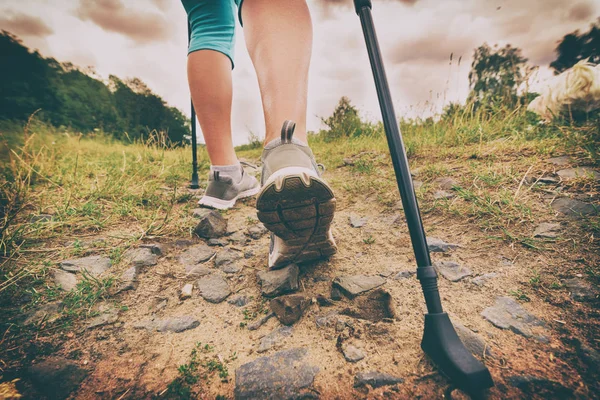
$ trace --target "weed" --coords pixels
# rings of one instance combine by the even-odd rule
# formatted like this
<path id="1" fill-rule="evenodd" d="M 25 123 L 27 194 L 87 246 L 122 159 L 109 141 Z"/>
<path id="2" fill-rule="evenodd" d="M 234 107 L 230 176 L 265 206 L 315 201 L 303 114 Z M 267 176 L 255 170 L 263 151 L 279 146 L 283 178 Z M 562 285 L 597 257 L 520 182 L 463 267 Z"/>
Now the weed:
<path id="1" fill-rule="evenodd" d="M 522 301 L 528 302 L 531 300 L 530 299 L 527 294 L 525 294 L 522 290 L 518 289 L 519 290 L 513 290 L 508 293 L 516 299 Z"/>
<path id="2" fill-rule="evenodd" d="M 363 238 L 363 242 L 368 245 L 375 243 L 376 239 L 371 235 L 367 236 L 369 237 Z"/>

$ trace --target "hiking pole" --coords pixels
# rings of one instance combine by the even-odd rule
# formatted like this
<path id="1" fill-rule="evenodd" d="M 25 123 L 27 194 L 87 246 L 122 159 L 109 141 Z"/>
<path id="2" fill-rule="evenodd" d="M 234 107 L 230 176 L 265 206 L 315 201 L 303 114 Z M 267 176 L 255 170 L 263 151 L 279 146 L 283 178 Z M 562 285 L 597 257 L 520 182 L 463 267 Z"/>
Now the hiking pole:
<path id="1" fill-rule="evenodd" d="M 445 375 L 459 388 L 470 394 L 475 395 L 492 386 L 493 382 L 489 370 L 468 351 L 459 338 L 447 314 L 443 310 L 437 284 L 437 274 L 431 263 L 427 242 L 412 182 L 405 150 L 396 118 L 371 13 L 371 0 L 354 0 L 355 9 L 360 18 L 383 119 L 384 127 L 406 219 L 417 264 L 417 276 L 421 285 L 427 308 L 424 331 L 421 347 Z"/>
<path id="2" fill-rule="evenodd" d="M 191 113 L 191 136 L 192 158 L 192 176 L 189 188 L 194 189 L 199 189 L 198 173 L 197 152 L 196 126 L 196 116 L 195 109 L 190 95 Z M 188 47 L 191 37 L 191 28 L 188 20 Z"/>

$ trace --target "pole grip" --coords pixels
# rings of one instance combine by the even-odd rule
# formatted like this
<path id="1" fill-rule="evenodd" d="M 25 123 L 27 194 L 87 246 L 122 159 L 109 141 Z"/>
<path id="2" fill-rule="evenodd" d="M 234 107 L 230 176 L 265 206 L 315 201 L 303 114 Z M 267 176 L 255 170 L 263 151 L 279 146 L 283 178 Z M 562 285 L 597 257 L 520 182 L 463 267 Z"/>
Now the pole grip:
<path id="1" fill-rule="evenodd" d="M 361 9 L 366 7 L 370 9 L 372 8 L 372 4 L 371 0 L 354 0 L 354 4 L 356 13 L 359 14 L 359 13 Z"/>

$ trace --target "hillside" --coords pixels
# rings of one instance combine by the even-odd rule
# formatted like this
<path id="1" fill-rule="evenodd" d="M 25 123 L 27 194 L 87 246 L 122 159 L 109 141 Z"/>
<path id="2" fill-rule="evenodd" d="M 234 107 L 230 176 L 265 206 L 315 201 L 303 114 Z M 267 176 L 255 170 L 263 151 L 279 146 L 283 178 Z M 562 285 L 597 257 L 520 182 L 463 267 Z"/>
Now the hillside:
<path id="1" fill-rule="evenodd" d="M 338 197 L 333 229 L 340 251 L 329 260 L 299 267 L 298 285 L 287 282 L 291 291 L 305 297 L 303 316 L 288 329 L 270 315 L 269 278 L 265 276 L 269 237 L 256 219 L 253 198 L 222 214 L 227 221 L 226 235 L 210 242 L 193 233 L 205 211 L 194 209 L 202 190 L 188 190 L 191 156 L 189 148 L 165 148 L 153 140 L 127 145 L 99 136 L 95 138 L 47 134 L 35 121 L 25 134 L 25 147 L 13 151 L 3 187 L 5 209 L 0 280 L 0 383 L 18 379 L 17 390 L 33 399 L 55 391 L 85 399 L 196 398 L 243 398 L 258 387 L 246 380 L 254 362 L 294 363 L 296 374 L 286 378 L 283 393 L 316 395 L 320 398 L 462 398 L 419 349 L 423 325 L 424 302 L 414 272 L 415 264 L 384 137 L 378 125 L 360 125 L 355 137 L 310 136 L 311 145 Z M 600 392 L 600 332 L 598 306 L 600 251 L 599 181 L 596 126 L 542 125 L 521 110 L 489 116 L 458 114 L 438 122 L 402 124 L 423 219 L 438 270 L 443 303 L 468 345 L 489 368 L 496 383 L 489 398 L 596 398 Z M 345 280 L 357 280 L 369 290 L 352 298 L 339 288 Z M 241 159 L 259 167 L 260 148 L 240 151 Z M 364 374 L 373 370 L 394 376 L 375 380 Z M 283 369 L 275 368 L 271 374 L 264 372 L 259 380 L 276 379 Z M 207 156 L 200 150 L 201 178 L 207 173 Z M 194 285 L 190 297 L 181 294 L 185 284 Z M 56 283 L 75 288 L 63 291 Z M 90 273 L 75 272 L 83 265 Z"/>

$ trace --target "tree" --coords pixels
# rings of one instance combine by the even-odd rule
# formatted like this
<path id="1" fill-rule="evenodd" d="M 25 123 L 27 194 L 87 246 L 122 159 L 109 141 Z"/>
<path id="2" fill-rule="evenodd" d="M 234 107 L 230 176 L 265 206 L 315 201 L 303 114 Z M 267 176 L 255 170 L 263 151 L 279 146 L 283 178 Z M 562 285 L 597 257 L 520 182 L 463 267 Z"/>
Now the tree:
<path id="1" fill-rule="evenodd" d="M 555 50 L 557 57 L 549 66 L 554 69 L 554 73 L 558 74 L 571 67 L 581 60 L 587 59 L 594 64 L 600 63 L 600 17 L 596 22 L 590 26 L 590 30 L 581 34 L 578 30 L 564 36 L 557 46 Z"/>
<path id="2" fill-rule="evenodd" d="M 527 59 L 522 56 L 521 49 L 514 47 L 509 44 L 501 48 L 491 47 L 486 43 L 475 50 L 469 75 L 470 93 L 469 98 L 478 107 L 484 104 L 489 106 L 502 103 L 508 106 L 514 106 L 518 100 L 518 87 L 526 81 L 528 74 Z"/>

